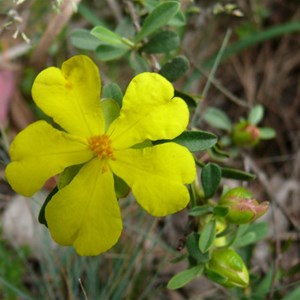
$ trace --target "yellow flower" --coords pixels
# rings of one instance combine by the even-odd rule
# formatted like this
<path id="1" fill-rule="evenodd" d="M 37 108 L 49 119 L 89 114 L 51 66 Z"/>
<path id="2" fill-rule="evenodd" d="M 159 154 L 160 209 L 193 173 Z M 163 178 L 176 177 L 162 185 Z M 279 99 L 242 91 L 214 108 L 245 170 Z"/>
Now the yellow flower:
<path id="1" fill-rule="evenodd" d="M 146 140 L 172 139 L 182 133 L 188 124 L 189 114 L 187 106 L 182 99 L 175 97 L 172 85 L 160 75 L 153 73 L 143 73 L 136 76 L 130 83 L 125 93 L 119 117 L 113 121 L 106 131 L 100 100 L 101 81 L 97 67 L 88 57 L 79 55 L 72 58 L 63 63 L 62 68 L 49 67 L 40 73 L 33 84 L 32 93 L 35 102 L 43 112 L 52 118 L 64 131 L 56 129 L 44 121 L 36 121 L 17 135 L 10 148 L 11 163 L 6 168 L 7 179 L 15 191 L 26 196 L 31 196 L 40 189 L 48 178 L 63 172 L 66 167 L 85 163 L 78 173 L 69 184 L 59 190 L 46 206 L 45 215 L 49 229 L 54 240 L 61 245 L 73 245 L 80 255 L 97 255 L 111 248 L 119 239 L 122 229 L 121 215 L 114 189 L 113 173 L 121 178 L 130 186 L 137 201 L 146 211 L 155 216 L 165 216 L 185 208 L 189 201 L 189 194 L 185 184 L 193 182 L 195 175 L 195 164 L 192 156 L 186 148 L 175 143 L 170 142 L 140 149 L 131 147 Z"/>

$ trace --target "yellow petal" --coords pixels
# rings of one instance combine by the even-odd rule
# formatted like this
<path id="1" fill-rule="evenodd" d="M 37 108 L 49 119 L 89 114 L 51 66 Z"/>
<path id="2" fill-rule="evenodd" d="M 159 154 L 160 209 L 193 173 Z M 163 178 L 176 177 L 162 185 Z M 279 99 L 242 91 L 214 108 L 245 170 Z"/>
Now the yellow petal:
<path id="1" fill-rule="evenodd" d="M 122 230 L 122 224 L 119 206 L 115 195 L 114 188 L 113 176 L 110 170 L 102 172 L 103 166 L 103 162 L 97 158 L 85 164 L 69 185 L 59 191 L 51 200 L 46 207 L 46 218 L 49 229 L 54 240 L 61 245 L 73 245 L 80 255 L 97 255 L 111 248 L 118 240 Z"/>
<path id="2" fill-rule="evenodd" d="M 124 96 L 122 108 L 120 112 L 120 116 L 113 122 L 108 130 L 108 136 L 110 134 L 114 149 L 122 149 L 147 140 L 172 139 L 182 133 L 187 126 L 189 118 L 189 112 L 186 104 L 182 99 L 174 96 L 174 90 L 170 82 L 160 75 L 153 73 L 143 73 L 136 76 L 130 83 Z"/>
<path id="3" fill-rule="evenodd" d="M 51 177 L 62 172 L 68 166 L 82 163 L 92 158 L 95 154 L 89 148 L 84 139 L 74 137 L 64 132 L 55 129 L 45 121 L 39 121 L 32 124 L 18 134 L 12 143 L 10 149 L 11 162 L 7 167 L 5 172 L 7 178 L 13 189 L 17 192 L 26 196 L 31 196 L 42 187 L 46 180 Z"/>
<path id="4" fill-rule="evenodd" d="M 104 119 L 102 111 L 100 107 L 100 95 L 101 85 L 100 76 L 96 65 L 86 56 L 78 55 L 64 62 L 61 69 L 53 67 L 49 67 L 40 73 L 35 80 L 32 89 L 32 95 L 35 102 L 48 116 L 53 117 L 54 121 L 68 132 L 75 135 L 87 137 L 98 134 L 104 133 Z"/>
<path id="5" fill-rule="evenodd" d="M 194 160 L 190 152 L 184 147 L 174 143 L 167 143 L 152 147 L 148 147 L 143 149 L 130 149 L 114 151 L 115 160 L 111 160 L 109 163 L 113 172 L 124 180 L 132 189 L 132 191 L 138 202 L 146 211 L 155 216 L 164 216 L 178 211 L 186 207 L 189 201 L 189 193 L 184 183 L 191 183 L 195 177 L 195 165 Z"/>

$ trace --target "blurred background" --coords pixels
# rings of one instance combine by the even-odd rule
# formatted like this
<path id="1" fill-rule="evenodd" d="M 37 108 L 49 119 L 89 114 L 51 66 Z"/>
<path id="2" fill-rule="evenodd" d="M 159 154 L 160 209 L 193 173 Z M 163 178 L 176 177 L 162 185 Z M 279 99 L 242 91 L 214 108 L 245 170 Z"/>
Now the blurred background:
<path id="1" fill-rule="evenodd" d="M 98 257 L 79 257 L 72 248 L 59 247 L 52 242 L 46 229 L 37 220 L 39 210 L 45 198 L 55 185 L 55 179 L 48 181 L 43 190 L 30 199 L 15 194 L 5 179 L 4 170 L 9 161 L 8 149 L 10 142 L 17 133 L 35 120 L 46 117 L 34 104 L 31 97 L 32 82 L 39 71 L 51 65 L 60 66 L 63 61 L 75 54 L 86 54 L 93 58 L 100 67 L 103 83 L 117 82 L 124 91 L 134 73 L 126 58 L 104 62 L 100 60 L 96 53 L 78 45 L 74 32 L 79 29 L 91 30 L 95 25 L 104 25 L 114 30 L 126 18 L 131 17 L 130 6 L 139 6 L 142 16 L 144 3 L 149 1 L 84 0 L 46 1 L 26 0 L 12 1 L 0 0 L 0 123 L 1 127 L 0 170 L 0 299 L 221 299 L 300 299 L 300 290 L 296 288 L 300 278 L 300 200 L 300 51 L 300 8 L 298 0 L 199 1 L 185 0 L 180 1 L 186 21 L 178 27 L 181 39 L 178 54 L 185 55 L 189 61 L 189 70 L 173 84 L 177 89 L 201 98 L 201 108 L 204 112 L 207 107 L 218 108 L 227 114 L 232 122 L 237 122 L 249 113 L 249 108 L 260 103 L 264 109 L 264 117 L 259 125 L 275 129 L 277 137 L 259 143 L 256 147 L 239 152 L 226 160 L 227 164 L 256 174 L 257 178 L 247 186 L 259 200 L 270 201 L 270 211 L 262 218 L 268 225 L 268 231 L 265 239 L 246 248 L 253 284 L 245 294 L 233 293 L 202 278 L 195 280 L 180 290 L 168 290 L 165 285 L 172 276 L 186 267 L 184 262 L 170 263 L 180 254 L 181 242 L 187 230 L 188 217 L 185 211 L 163 219 L 154 219 L 138 207 L 131 196 L 120 200 L 125 230 L 119 243 L 114 249 Z M 228 39 L 222 58 L 214 73 L 214 77 L 208 80 L 216 56 L 225 39 Z M 220 136 L 223 132 L 202 118 L 196 125 L 199 129 L 211 131 Z M 251 293 L 259 288 L 261 298 L 251 297 Z M 226 180 L 227 186 L 235 186 L 237 182 Z M 234 5 L 234 9 L 223 10 L 227 4 Z"/>

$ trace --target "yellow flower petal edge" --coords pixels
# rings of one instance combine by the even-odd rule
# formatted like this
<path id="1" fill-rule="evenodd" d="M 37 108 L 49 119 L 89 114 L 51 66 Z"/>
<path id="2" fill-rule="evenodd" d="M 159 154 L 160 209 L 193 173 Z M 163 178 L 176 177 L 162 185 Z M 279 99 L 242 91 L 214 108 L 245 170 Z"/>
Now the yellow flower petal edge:
<path id="1" fill-rule="evenodd" d="M 189 118 L 189 111 L 185 102 L 180 98 L 174 96 L 174 90 L 172 84 L 159 74 L 146 72 L 140 74 L 133 78 L 128 87 L 124 96 L 122 108 L 120 112 L 120 116 L 112 123 L 107 133 L 111 138 L 113 147 L 117 149 L 121 149 L 129 147 L 135 144 L 140 143 L 147 139 L 151 140 L 168 139 L 172 139 L 179 135 L 184 131 L 188 124 Z"/>
<path id="2" fill-rule="evenodd" d="M 194 179 L 196 175 L 196 170 L 193 157 L 189 151 L 184 147 L 174 143 L 167 143 L 141 149 L 130 149 L 115 151 L 115 160 L 111 160 L 109 163 L 113 172 L 124 180 L 132 189 L 133 194 L 140 205 L 149 213 L 155 216 L 165 216 L 181 210 L 186 207 L 190 199 L 188 191 L 184 184 L 191 183 Z"/>
<path id="3" fill-rule="evenodd" d="M 68 132 L 79 136 L 88 137 L 92 135 L 104 133 L 105 124 L 103 114 L 100 105 L 100 98 L 101 84 L 99 72 L 97 67 L 91 59 L 83 55 L 79 55 L 71 58 L 62 64 L 62 69 L 50 67 L 39 73 L 34 82 L 32 89 L 32 95 L 35 102 L 47 115 L 53 118 L 55 122 Z"/>
<path id="4" fill-rule="evenodd" d="M 46 219 L 53 239 L 58 243 L 62 245 L 73 245 L 80 255 L 97 255 L 111 248 L 119 239 L 122 229 L 122 224 L 120 211 L 114 190 L 113 174 L 108 170 L 103 173 L 99 171 L 103 166 L 103 162 L 97 159 L 93 160 L 84 165 L 72 182 L 57 193 L 51 200 L 46 207 Z"/>
<path id="5" fill-rule="evenodd" d="M 66 167 L 85 162 L 93 157 L 93 152 L 88 148 L 87 144 L 83 139 L 74 137 L 61 131 L 55 129 L 45 121 L 38 121 L 30 125 L 18 134 L 12 143 L 9 152 L 12 162 L 8 164 L 5 174 L 13 189 L 17 192 L 26 196 L 31 196 L 41 188 L 47 179 L 62 172 Z"/>

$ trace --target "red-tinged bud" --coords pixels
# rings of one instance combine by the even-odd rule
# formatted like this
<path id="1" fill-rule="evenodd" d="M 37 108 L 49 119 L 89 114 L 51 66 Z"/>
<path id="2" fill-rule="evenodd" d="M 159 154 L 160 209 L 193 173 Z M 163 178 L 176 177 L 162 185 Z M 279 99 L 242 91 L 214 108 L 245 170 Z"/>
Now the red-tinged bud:
<path id="1" fill-rule="evenodd" d="M 226 216 L 227 221 L 234 224 L 243 224 L 251 222 L 257 219 L 263 215 L 268 209 L 270 203 L 266 202 L 258 203 L 256 199 L 254 199 L 252 193 L 246 189 L 241 187 L 237 187 L 229 191 L 224 195 L 222 197 L 220 201 L 219 205 L 228 208 L 228 213 Z"/>
<path id="2" fill-rule="evenodd" d="M 216 248 L 212 253 L 211 259 L 208 264 L 206 268 L 206 275 L 212 280 L 226 287 L 237 287 L 246 288 L 249 284 L 249 275 L 248 270 L 244 263 L 242 259 L 237 252 L 230 248 Z"/>
<path id="3" fill-rule="evenodd" d="M 243 147 L 252 147 L 256 145 L 259 142 L 260 138 L 260 130 L 256 126 L 252 124 L 247 121 L 242 121 L 235 125 L 233 129 L 232 136 L 233 142 L 237 145 Z"/>

